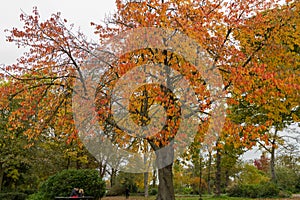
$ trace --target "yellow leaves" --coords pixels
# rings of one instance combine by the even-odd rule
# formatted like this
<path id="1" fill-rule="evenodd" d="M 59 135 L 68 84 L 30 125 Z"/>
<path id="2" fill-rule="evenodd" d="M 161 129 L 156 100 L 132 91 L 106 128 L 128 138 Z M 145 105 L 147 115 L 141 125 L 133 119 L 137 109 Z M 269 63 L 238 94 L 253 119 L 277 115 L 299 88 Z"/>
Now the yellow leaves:
<path id="1" fill-rule="evenodd" d="M 8 177 L 16 181 L 17 180 L 19 179 L 20 175 L 19 171 L 16 169 L 12 169 L 8 170 L 7 178 Z"/>
<path id="2" fill-rule="evenodd" d="M 294 113 L 292 113 L 292 117 L 293 121 L 298 122 L 300 121 L 300 118 Z"/>

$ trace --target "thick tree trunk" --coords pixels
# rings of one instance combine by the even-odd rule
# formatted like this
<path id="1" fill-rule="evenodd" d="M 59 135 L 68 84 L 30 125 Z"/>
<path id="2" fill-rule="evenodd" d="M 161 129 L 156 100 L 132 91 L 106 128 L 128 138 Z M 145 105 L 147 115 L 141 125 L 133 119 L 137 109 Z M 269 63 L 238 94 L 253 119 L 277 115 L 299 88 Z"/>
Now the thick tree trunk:
<path id="1" fill-rule="evenodd" d="M 172 168 L 173 164 L 171 164 L 159 170 L 158 171 L 158 176 L 159 180 L 158 193 L 156 200 L 175 200 L 175 197 L 173 183 L 173 179 Z"/>
<path id="2" fill-rule="evenodd" d="M 172 145 L 168 145 L 170 146 L 166 147 L 162 150 L 160 150 L 156 151 L 156 162 L 158 169 L 158 180 L 159 178 L 158 192 L 156 200 L 175 200 L 175 196 L 173 182 L 173 175 L 172 171 L 174 155 L 174 150 Z"/>
<path id="3" fill-rule="evenodd" d="M 221 194 L 221 155 L 220 150 L 217 150 L 216 161 L 216 179 L 215 183 L 216 191 L 215 196 L 220 196 Z"/>

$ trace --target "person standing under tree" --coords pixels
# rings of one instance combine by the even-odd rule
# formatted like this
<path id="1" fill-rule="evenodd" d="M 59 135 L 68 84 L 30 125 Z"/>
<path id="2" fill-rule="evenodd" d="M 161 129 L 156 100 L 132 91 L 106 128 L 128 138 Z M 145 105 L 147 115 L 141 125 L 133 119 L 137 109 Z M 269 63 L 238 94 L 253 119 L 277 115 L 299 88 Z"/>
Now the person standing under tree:
<path id="1" fill-rule="evenodd" d="M 129 197 L 129 189 L 130 188 L 126 187 L 125 192 L 126 199 L 130 198 Z"/>

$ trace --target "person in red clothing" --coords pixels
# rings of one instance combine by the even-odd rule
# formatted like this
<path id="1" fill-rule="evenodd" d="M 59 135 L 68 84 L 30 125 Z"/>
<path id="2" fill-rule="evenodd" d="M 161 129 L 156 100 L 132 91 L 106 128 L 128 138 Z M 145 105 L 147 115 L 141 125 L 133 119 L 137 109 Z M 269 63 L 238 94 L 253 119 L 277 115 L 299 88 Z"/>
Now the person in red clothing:
<path id="1" fill-rule="evenodd" d="M 79 197 L 79 188 L 75 187 L 72 191 L 70 195 L 70 196 L 74 198 Z"/>

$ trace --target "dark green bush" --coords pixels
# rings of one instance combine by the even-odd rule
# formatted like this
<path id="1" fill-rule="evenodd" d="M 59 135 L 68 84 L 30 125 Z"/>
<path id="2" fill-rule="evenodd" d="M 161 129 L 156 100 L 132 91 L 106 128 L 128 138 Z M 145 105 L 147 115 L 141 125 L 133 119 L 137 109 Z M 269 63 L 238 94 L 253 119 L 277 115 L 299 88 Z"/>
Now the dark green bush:
<path id="1" fill-rule="evenodd" d="M 126 190 L 125 186 L 124 186 L 117 184 L 115 185 L 108 191 L 107 196 L 117 196 L 124 195 L 125 193 L 125 188 Z"/>
<path id="2" fill-rule="evenodd" d="M 25 200 L 46 200 L 47 199 L 44 194 L 40 193 L 42 192 L 39 192 L 29 195 L 27 199 Z"/>
<path id="3" fill-rule="evenodd" d="M 185 194 L 189 194 L 187 195 L 192 194 L 193 194 L 193 188 L 186 187 L 184 188 L 183 189 L 182 193 Z"/>
<path id="4" fill-rule="evenodd" d="M 149 192 L 149 195 L 157 195 L 158 193 L 158 192 L 157 188 L 151 188 Z"/>
<path id="5" fill-rule="evenodd" d="M 282 190 L 289 191 L 293 193 L 297 193 L 300 191 L 298 190 L 297 192 L 297 184 L 299 183 L 300 177 L 295 169 L 294 169 L 287 167 L 279 166 L 281 167 L 277 167 L 276 170 L 277 184 Z"/>
<path id="6" fill-rule="evenodd" d="M 291 198 L 293 193 L 289 191 L 285 190 L 287 191 L 282 191 L 282 189 L 279 193 L 278 197 L 281 198 Z"/>
<path id="7" fill-rule="evenodd" d="M 55 196 L 69 196 L 73 188 L 76 187 L 84 189 L 85 196 L 103 197 L 105 193 L 105 182 L 99 178 L 97 170 L 82 169 L 84 170 L 65 170 L 55 175 L 48 178 L 46 182 L 43 183 L 40 189 L 40 195 L 43 195 L 47 199 L 54 199 Z"/>
<path id="8" fill-rule="evenodd" d="M 11 192 L 9 193 L 0 193 L 0 199 L 3 200 L 25 200 L 27 196 L 27 194 L 23 193 L 15 192 Z"/>
<path id="9" fill-rule="evenodd" d="M 242 184 L 236 185 L 228 190 L 228 195 L 232 197 L 239 197 L 258 198 L 263 198 L 274 197 L 278 197 L 280 192 L 279 188 L 274 184 L 272 183 L 264 183 L 262 184 Z"/>

